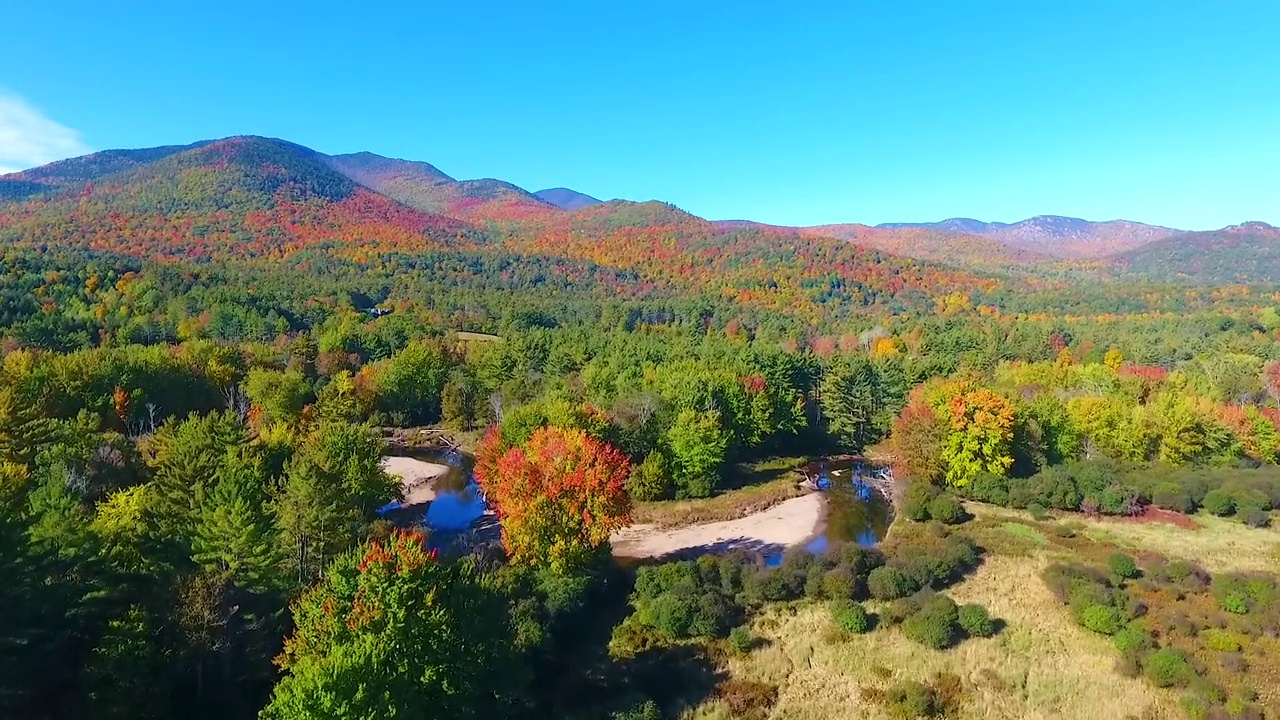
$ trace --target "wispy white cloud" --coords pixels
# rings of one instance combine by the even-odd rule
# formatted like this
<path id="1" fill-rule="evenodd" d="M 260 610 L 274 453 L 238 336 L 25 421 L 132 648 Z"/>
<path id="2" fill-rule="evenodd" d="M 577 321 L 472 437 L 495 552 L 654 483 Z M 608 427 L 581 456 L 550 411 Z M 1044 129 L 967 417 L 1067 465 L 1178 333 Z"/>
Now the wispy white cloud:
<path id="1" fill-rule="evenodd" d="M 84 154 L 91 151 L 81 140 L 78 132 L 62 125 L 44 115 L 18 95 L 0 90 L 0 174 L 38 166 L 52 161 Z"/>

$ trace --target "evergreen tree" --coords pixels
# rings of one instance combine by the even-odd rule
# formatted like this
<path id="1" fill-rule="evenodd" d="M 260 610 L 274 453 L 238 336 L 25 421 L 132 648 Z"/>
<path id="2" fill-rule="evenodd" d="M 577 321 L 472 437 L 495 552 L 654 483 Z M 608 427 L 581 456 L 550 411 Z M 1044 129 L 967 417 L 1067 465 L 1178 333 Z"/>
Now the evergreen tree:
<path id="1" fill-rule="evenodd" d="M 249 592 L 266 593 L 277 587 L 280 560 L 264 491 L 265 478 L 260 460 L 246 448 L 232 448 L 218 473 L 216 486 L 203 504 L 192 537 L 193 560 L 206 570 L 226 573 L 233 584 Z"/>

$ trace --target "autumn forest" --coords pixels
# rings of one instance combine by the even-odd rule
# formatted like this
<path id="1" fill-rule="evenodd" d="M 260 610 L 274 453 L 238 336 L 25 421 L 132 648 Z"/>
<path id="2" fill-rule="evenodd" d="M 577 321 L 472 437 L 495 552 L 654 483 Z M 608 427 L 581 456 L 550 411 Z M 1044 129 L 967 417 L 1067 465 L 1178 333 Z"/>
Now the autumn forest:
<path id="1" fill-rule="evenodd" d="M 558 718 L 620 720 L 858 717 L 1133 717 L 1256 718 L 1280 716 L 1280 229 L 1253 221 L 1207 233 L 1045 216 L 1017 224 L 786 227 L 702 219 L 666 203 L 572 197 L 573 210 L 500 180 L 456 180 L 433 166 L 363 153 L 330 156 L 279 139 L 237 137 L 182 146 L 106 151 L 0 177 L 0 717 L 19 718 Z M 615 543 L 643 530 L 667 541 L 691 527 L 756 519 L 820 490 L 814 479 L 826 460 L 852 457 L 891 471 L 873 488 L 893 510 L 885 537 L 806 544 L 815 521 L 793 542 L 622 555 Z M 425 429 L 444 439 L 486 503 L 492 542 L 385 510 L 408 503 L 407 485 L 383 467 L 391 442 Z M 834 495 L 823 517 L 837 525 Z"/>

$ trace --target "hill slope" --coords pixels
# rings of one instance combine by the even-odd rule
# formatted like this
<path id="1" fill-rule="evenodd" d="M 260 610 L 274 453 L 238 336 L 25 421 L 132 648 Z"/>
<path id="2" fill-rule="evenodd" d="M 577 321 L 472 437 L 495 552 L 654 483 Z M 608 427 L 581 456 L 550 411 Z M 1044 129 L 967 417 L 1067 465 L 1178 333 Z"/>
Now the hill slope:
<path id="1" fill-rule="evenodd" d="M 1132 249 L 1179 232 L 1173 229 L 1122 220 L 1095 222 L 1069 217 L 1045 215 L 1038 216 L 1014 223 L 985 222 L 964 218 L 956 218 L 934 223 L 889 223 L 877 227 L 893 229 L 915 228 L 983 236 L 1007 245 L 1061 258 L 1098 258 Z"/>
<path id="2" fill-rule="evenodd" d="M 1125 271 L 1155 280 L 1174 281 L 1193 281 L 1205 284 L 1270 283 L 1280 282 L 1280 229 L 1261 222 L 1249 222 L 1215 231 L 1178 234 L 1116 256 L 1115 260 Z"/>
<path id="3" fill-rule="evenodd" d="M 574 210 L 598 204 L 602 202 L 596 198 L 567 188 L 552 188 L 538 191 L 533 194 L 539 198 L 565 210 Z"/>
<path id="4" fill-rule="evenodd" d="M 389 158 L 366 152 L 329 156 L 328 163 L 337 171 L 360 184 L 410 207 L 427 212 L 477 219 L 512 219 L 532 216 L 556 210 L 556 206 L 512 184 L 492 179 L 457 181 L 428 163 Z"/>
<path id="5" fill-rule="evenodd" d="M 924 226 L 873 227 L 856 224 L 839 224 L 804 228 L 802 233 L 812 236 L 826 236 L 850 241 L 858 245 L 901 256 L 932 260 L 952 265 L 979 267 L 1016 265 L 1034 263 L 1049 259 L 1047 255 L 1025 248 L 1000 242 L 992 238 L 957 230 L 947 230 Z"/>
<path id="6" fill-rule="evenodd" d="M 58 177 L 59 187 L 19 203 L 0 204 L 0 241 L 39 246 L 47 245 L 114 250 L 136 255 L 198 259 L 279 255 L 323 242 L 342 243 L 346 249 L 368 246 L 422 250 L 433 245 L 430 236 L 449 243 L 469 227 L 457 220 L 412 210 L 362 187 L 333 169 L 322 154 L 286 141 L 256 137 L 234 137 L 150 154 L 115 154 L 111 163 L 64 161 L 62 167 L 124 168 L 115 172 L 59 173 L 59 168 L 41 168 L 25 173 L 33 177 Z"/>

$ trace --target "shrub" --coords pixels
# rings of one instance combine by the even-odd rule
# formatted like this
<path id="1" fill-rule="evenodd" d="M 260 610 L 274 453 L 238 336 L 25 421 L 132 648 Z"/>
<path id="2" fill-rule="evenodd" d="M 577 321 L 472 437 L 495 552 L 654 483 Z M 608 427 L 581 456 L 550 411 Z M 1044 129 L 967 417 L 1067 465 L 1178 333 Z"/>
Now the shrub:
<path id="1" fill-rule="evenodd" d="M 1008 506 L 1010 502 L 1009 491 L 1009 482 L 1007 478 L 989 473 L 981 473 L 960 490 L 965 497 L 975 500 L 1001 506 Z"/>
<path id="2" fill-rule="evenodd" d="M 1032 503 L 1026 507 L 1032 518 L 1038 521 L 1043 521 L 1049 519 L 1050 516 L 1046 508 L 1042 505 L 1038 503 Z"/>
<path id="3" fill-rule="evenodd" d="M 743 627 L 733 628 L 728 637 L 728 642 L 731 649 L 738 654 L 746 654 L 754 647 L 755 640 L 748 630 Z"/>
<path id="4" fill-rule="evenodd" d="M 941 649 L 948 647 L 955 642 L 959 633 L 958 622 L 958 608 L 950 598 L 944 595 L 935 595 L 925 601 L 917 612 L 907 618 L 903 624 L 903 632 L 908 639 L 930 648 Z"/>
<path id="5" fill-rule="evenodd" d="M 1194 670 L 1183 653 L 1173 648 L 1165 647 L 1151 653 L 1145 660 L 1144 669 L 1149 680 L 1158 687 L 1172 687 L 1186 685 L 1195 675 Z"/>
<path id="6" fill-rule="evenodd" d="M 1219 652 L 1232 653 L 1241 651 L 1244 643 L 1244 638 L 1237 633 L 1217 628 L 1207 628 L 1200 632 L 1200 637 L 1206 647 Z"/>
<path id="7" fill-rule="evenodd" d="M 1188 493 L 1179 485 L 1172 483 L 1161 483 L 1152 490 L 1152 504 L 1163 509 L 1183 513 L 1190 513 L 1195 511 L 1195 504 Z"/>
<path id="8" fill-rule="evenodd" d="M 1140 493 L 1132 487 L 1120 485 L 1111 485 L 1102 491 L 1098 499 L 1099 509 L 1102 514 L 1131 516 L 1141 514 L 1142 510 Z"/>
<path id="9" fill-rule="evenodd" d="M 871 571 L 867 579 L 867 588 L 873 598 L 880 600 L 892 600 L 908 596 L 921 589 L 922 583 L 916 581 L 897 568 L 890 566 L 882 566 Z"/>
<path id="10" fill-rule="evenodd" d="M 1255 508 L 1249 508 L 1240 513 L 1240 520 L 1247 526 L 1253 528 L 1265 528 L 1270 526 L 1271 521 L 1269 513 L 1263 510 Z"/>
<path id="11" fill-rule="evenodd" d="M 1133 557 L 1124 553 L 1117 552 L 1111 555 L 1108 561 L 1109 568 L 1113 576 L 1122 579 L 1131 579 L 1139 576 L 1140 572 Z"/>
<path id="12" fill-rule="evenodd" d="M 906 681 L 896 684 L 887 689 L 885 693 L 885 703 L 890 714 L 900 720 L 912 720 L 916 718 L 931 717 L 939 714 L 941 708 L 935 693 L 931 687 L 916 681 Z"/>
<path id="13" fill-rule="evenodd" d="M 967 515 L 962 504 L 953 495 L 944 493 L 939 495 L 929 503 L 929 515 L 934 520 L 949 525 L 953 525 L 961 523 L 967 519 Z"/>
<path id="14" fill-rule="evenodd" d="M 1142 674 L 1142 669 L 1139 657 L 1135 654 L 1131 653 L 1124 653 L 1117 658 L 1115 664 L 1115 671 L 1125 677 L 1135 678 Z"/>
<path id="15" fill-rule="evenodd" d="M 1242 674 L 1248 671 L 1248 664 L 1243 655 L 1239 653 L 1225 653 L 1221 656 L 1220 663 L 1224 671 L 1230 674 Z"/>
<path id="16" fill-rule="evenodd" d="M 969 637 L 988 637 L 995 633 L 995 624 L 986 608 L 978 604 L 967 604 L 959 607 L 958 612 L 958 623 Z"/>
<path id="17" fill-rule="evenodd" d="M 830 604 L 831 616 L 835 623 L 844 631 L 856 634 L 866 633 L 870 628 L 870 618 L 864 607 L 860 604 L 852 601 L 837 601 Z"/>
<path id="18" fill-rule="evenodd" d="M 858 597 L 862 589 L 862 581 L 852 568 L 846 565 L 842 565 L 828 571 L 822 575 L 822 593 L 825 598 L 833 600 L 851 600 Z"/>
<path id="19" fill-rule="evenodd" d="M 1267 494 L 1259 490 L 1241 487 L 1232 487 L 1230 491 L 1237 514 L 1250 510 L 1256 510 L 1265 511 L 1271 509 L 1271 501 Z"/>
<path id="20" fill-rule="evenodd" d="M 1136 655 L 1154 647 L 1154 640 L 1150 634 L 1135 624 L 1131 624 L 1113 635 L 1113 641 L 1120 652 L 1127 655 Z"/>
<path id="21" fill-rule="evenodd" d="M 928 522 L 931 517 L 931 502 L 939 496 L 939 489 L 929 484 L 917 481 L 910 484 L 903 498 L 903 512 L 910 519 L 917 522 Z"/>
<path id="22" fill-rule="evenodd" d="M 886 623 L 892 625 L 900 624 L 919 610 L 919 604 L 913 598 L 902 598 L 893 601 L 882 610 L 880 617 Z"/>
<path id="23" fill-rule="evenodd" d="M 632 467 L 626 486 L 627 491 L 633 499 L 643 501 L 654 501 L 669 498 L 673 494 L 674 488 L 665 458 L 660 451 L 654 451 L 644 458 L 643 462 Z"/>
<path id="24" fill-rule="evenodd" d="M 1165 567 L 1165 575 L 1171 582 L 1182 585 L 1191 589 L 1201 589 L 1208 586 L 1210 582 L 1210 577 L 1209 573 L 1196 564 L 1188 561 L 1177 560 L 1168 563 Z"/>
<path id="25" fill-rule="evenodd" d="M 610 714 L 610 720 L 662 720 L 662 713 L 657 703 L 652 700 L 646 700 L 626 710 Z"/>
<path id="26" fill-rule="evenodd" d="M 1219 605 L 1223 610 L 1236 614 L 1246 614 L 1249 610 L 1247 597 L 1240 593 L 1228 593 L 1218 599 Z"/>
<path id="27" fill-rule="evenodd" d="M 1218 488 L 1207 493 L 1202 500 L 1202 506 L 1209 512 L 1220 517 L 1225 516 L 1229 516 L 1235 512 L 1235 502 L 1230 490 L 1223 488 Z"/>
<path id="28" fill-rule="evenodd" d="M 775 704 L 777 697 L 777 687 L 768 683 L 730 678 L 720 683 L 716 688 L 716 696 L 726 703 L 734 716 L 741 716 L 756 712 L 766 712 Z"/>
<path id="29" fill-rule="evenodd" d="M 1061 467 L 1050 467 L 1023 481 L 1017 481 L 1010 484 L 1010 505 L 1014 507 L 1026 508 L 1034 503 L 1044 507 L 1065 510 L 1074 510 L 1079 507 L 1082 499 L 1081 494 L 1073 479 Z"/>
<path id="30" fill-rule="evenodd" d="M 1077 616 L 1078 622 L 1084 627 L 1094 632 L 1106 635 L 1115 635 L 1125 626 L 1126 618 L 1123 612 L 1117 608 L 1111 606 L 1097 605 L 1091 605 L 1082 609 Z"/>

